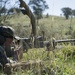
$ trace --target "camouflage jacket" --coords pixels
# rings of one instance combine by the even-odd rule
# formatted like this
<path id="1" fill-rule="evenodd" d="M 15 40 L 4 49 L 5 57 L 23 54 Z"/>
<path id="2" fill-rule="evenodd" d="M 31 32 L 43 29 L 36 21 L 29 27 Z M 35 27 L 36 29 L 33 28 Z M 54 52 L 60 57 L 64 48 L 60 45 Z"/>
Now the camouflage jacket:
<path id="1" fill-rule="evenodd" d="M 3 46 L 0 46 L 0 62 L 4 68 L 4 65 L 9 62 L 8 61 L 5 51 L 5 50 Z"/>

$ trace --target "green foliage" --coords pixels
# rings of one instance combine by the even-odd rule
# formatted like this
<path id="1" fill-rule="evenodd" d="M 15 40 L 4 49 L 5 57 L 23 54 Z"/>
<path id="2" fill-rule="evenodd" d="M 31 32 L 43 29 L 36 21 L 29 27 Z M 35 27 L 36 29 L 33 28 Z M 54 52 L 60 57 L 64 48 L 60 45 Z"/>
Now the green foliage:
<path id="1" fill-rule="evenodd" d="M 28 53 L 27 57 L 26 57 L 24 53 L 24 58 L 25 58 L 29 58 L 24 60 L 30 60 L 30 59 L 34 60 L 39 59 L 43 60 L 44 66 L 43 66 L 41 75 L 51 75 L 49 74 L 54 75 L 64 75 L 62 74 L 67 75 L 74 75 L 75 74 L 74 65 L 75 67 L 74 61 L 75 63 L 74 56 L 75 54 L 73 56 L 73 52 L 74 54 L 75 52 L 75 48 L 73 45 L 73 47 L 69 45 L 65 45 L 67 46 L 63 46 L 65 47 L 60 50 L 56 50 L 53 52 L 51 52 L 53 51 L 49 52 L 49 57 L 48 58 L 50 59 L 46 59 L 47 57 L 47 52 L 43 51 L 45 50 L 43 49 L 32 49 L 28 51 Z M 31 69 L 30 73 L 31 71 L 33 74 L 34 75 L 34 73 Z M 46 52 L 44 54 L 43 53 L 44 52 Z M 43 54 L 43 55 L 44 56 L 40 56 L 42 55 Z M 67 55 L 67 56 L 64 55 L 68 54 Z"/>
<path id="2" fill-rule="evenodd" d="M 64 14 L 64 15 L 66 18 L 67 20 L 71 14 L 72 16 L 72 9 L 68 7 L 63 8 L 61 9 Z"/>
<path id="3" fill-rule="evenodd" d="M 8 10 L 8 14 L 14 14 L 14 11 L 19 14 L 21 13 L 19 12 L 21 12 L 19 8 L 11 8 Z"/>
<path id="4" fill-rule="evenodd" d="M 29 4 L 32 8 L 33 9 L 33 13 L 34 13 L 37 19 L 43 18 L 42 17 L 42 13 L 43 15 L 44 10 L 49 8 L 46 2 L 47 1 L 41 0 L 30 0 L 29 3 Z"/>
<path id="5" fill-rule="evenodd" d="M 45 51 L 45 48 L 41 48 L 35 49 L 37 48 L 31 49 L 29 49 L 28 52 L 23 54 L 23 60 L 22 58 L 21 62 L 24 61 L 34 60 L 34 61 L 38 59 L 41 59 L 43 62 L 43 66 L 40 68 L 40 66 L 38 65 L 34 66 L 36 67 L 30 66 L 32 67 L 28 70 L 22 70 L 20 67 L 16 70 L 15 68 L 14 72 L 13 70 L 11 75 L 37 75 L 39 71 L 37 70 L 39 69 L 42 69 L 40 71 L 40 75 L 51 75 L 49 74 L 54 75 L 74 75 L 75 73 L 75 47 L 73 46 L 67 45 L 65 46 L 64 44 L 64 48 L 63 48 L 59 50 L 50 51 L 50 52 Z M 47 53 L 49 53 L 49 56 L 47 56 Z M 0 73 L 3 74 L 1 71 Z"/>
<path id="6" fill-rule="evenodd" d="M 74 59 L 75 57 L 75 47 L 73 46 L 72 48 L 70 45 L 66 47 L 65 45 L 65 48 L 62 50 L 66 59 Z"/>
<path id="7" fill-rule="evenodd" d="M 72 10 L 72 14 L 75 18 L 75 10 Z"/>

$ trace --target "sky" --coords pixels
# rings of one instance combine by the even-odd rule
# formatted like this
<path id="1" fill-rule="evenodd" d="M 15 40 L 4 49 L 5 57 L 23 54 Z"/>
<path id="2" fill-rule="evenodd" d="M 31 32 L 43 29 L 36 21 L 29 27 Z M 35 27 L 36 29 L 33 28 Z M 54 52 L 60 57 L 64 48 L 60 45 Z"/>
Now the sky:
<path id="1" fill-rule="evenodd" d="M 62 14 L 61 8 L 68 7 L 72 9 L 75 9 L 75 0 L 45 0 L 47 3 L 49 7 L 50 8 L 43 13 L 46 14 L 47 13 L 51 15 L 56 15 L 60 16 L 60 14 Z"/>
<path id="2" fill-rule="evenodd" d="M 60 16 L 60 14 L 63 14 L 61 10 L 62 8 L 67 7 L 72 8 L 70 9 L 75 9 L 75 0 L 45 0 L 49 7 L 50 8 L 46 10 L 45 9 L 44 14 L 48 14 L 47 13 L 50 15 L 55 15 Z M 15 6 L 12 4 L 16 3 L 14 2 L 19 0 L 11 0 L 12 5 L 11 3 L 10 5 Z M 28 3 L 29 0 L 23 0 L 27 3 Z"/>

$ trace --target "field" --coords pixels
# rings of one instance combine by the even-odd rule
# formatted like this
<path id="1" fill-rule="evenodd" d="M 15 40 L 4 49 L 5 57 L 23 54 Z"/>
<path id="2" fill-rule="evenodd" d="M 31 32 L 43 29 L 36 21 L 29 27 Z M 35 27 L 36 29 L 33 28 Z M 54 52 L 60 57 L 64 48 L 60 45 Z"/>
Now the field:
<path id="1" fill-rule="evenodd" d="M 74 38 L 75 36 L 74 37 L 75 29 L 75 24 L 74 26 L 75 22 L 75 19 L 74 18 L 70 18 L 67 20 L 66 21 L 65 17 L 59 16 L 49 16 L 47 19 L 46 16 L 45 16 L 41 19 L 40 19 L 38 24 L 36 24 L 36 30 L 37 28 L 36 32 L 37 30 L 37 36 L 41 35 L 42 37 L 42 31 L 46 32 L 45 33 L 45 37 L 48 41 L 49 40 L 54 37 L 57 39 L 63 39 Z M 7 22 L 12 26 L 14 26 L 12 27 L 16 30 L 16 34 L 21 37 L 29 37 L 31 33 L 31 28 L 32 30 L 30 20 L 28 17 L 29 16 L 23 15 L 22 14 L 20 15 L 18 17 L 18 15 L 9 17 L 6 21 Z M 15 16 L 15 20 L 14 18 Z"/>
<path id="2" fill-rule="evenodd" d="M 38 60 L 42 60 L 43 66 L 40 66 L 40 64 L 36 64 L 36 66 L 32 66 L 31 64 L 30 69 L 25 68 L 25 70 L 23 70 L 19 67 L 14 70 L 11 75 L 74 75 L 75 73 L 75 48 L 73 45 L 72 47 L 69 45 L 65 46 L 64 47 L 64 48 L 58 50 L 58 49 L 53 50 L 55 51 L 51 51 L 49 52 L 45 51 L 45 48 L 40 49 L 42 48 L 34 49 L 36 48 L 32 49 L 29 49 L 28 52 L 23 54 L 23 58 L 18 62 L 28 61 L 33 60 L 33 61 Z M 0 75 L 3 75 L 2 71 Z M 48 52 L 49 54 L 47 57 Z"/>
<path id="3" fill-rule="evenodd" d="M 36 32 L 37 30 L 37 36 L 41 35 L 42 37 L 42 31 L 46 32 L 45 33 L 45 38 L 49 39 L 49 40 L 53 37 L 55 37 L 57 39 L 63 39 L 74 38 L 75 36 L 74 37 L 75 29 L 75 24 L 74 26 L 75 22 L 75 19 L 74 18 L 70 18 L 67 20 L 66 21 L 65 17 L 59 16 L 61 17 L 57 16 L 49 16 L 47 19 L 45 16 L 41 19 L 40 19 L 38 24 L 36 24 L 36 30 L 37 28 Z M 18 16 L 18 14 L 15 18 L 15 20 L 13 16 L 10 20 L 8 18 L 7 21 L 8 22 L 13 26 L 16 31 L 16 34 L 21 37 L 25 36 L 23 37 L 29 37 L 31 32 L 31 25 L 30 20 L 27 16 L 23 15 Z M 23 30 L 20 30 L 21 29 Z"/>
<path id="4" fill-rule="evenodd" d="M 32 66 L 31 64 L 30 69 L 28 69 L 22 70 L 20 67 L 16 70 L 12 71 L 12 74 L 10 75 L 75 75 L 75 47 L 73 46 L 70 45 L 72 44 L 62 44 L 63 46 L 63 48 L 57 49 L 52 49 L 52 51 L 46 51 L 46 48 L 35 48 L 29 49 L 27 53 L 23 53 L 23 57 L 19 62 L 27 61 L 27 62 L 31 60 L 35 61 L 36 60 L 41 60 L 43 64 L 41 67 L 39 64 L 37 64 L 34 66 Z M 42 35 L 42 33 L 40 32 L 45 31 L 45 36 L 46 40 L 51 40 L 54 36 L 57 39 L 64 39 L 75 38 L 74 34 L 75 30 L 75 25 L 74 27 L 75 21 L 75 19 L 73 18 L 71 19 L 70 17 L 69 20 L 66 20 L 64 17 L 60 16 L 62 17 L 54 16 L 50 16 L 47 18 L 44 16 L 45 17 L 39 20 L 39 24 L 37 24 L 37 36 Z M 9 19 L 6 20 L 7 24 L 5 25 L 8 25 L 8 22 L 15 30 L 16 32 L 16 36 L 17 35 L 21 37 L 29 37 L 31 32 L 31 28 L 30 19 L 26 16 L 22 15 L 18 16 L 19 15 L 15 16 L 13 18 L 13 16 Z M 3 75 L 3 72 L 0 72 L 0 75 Z"/>

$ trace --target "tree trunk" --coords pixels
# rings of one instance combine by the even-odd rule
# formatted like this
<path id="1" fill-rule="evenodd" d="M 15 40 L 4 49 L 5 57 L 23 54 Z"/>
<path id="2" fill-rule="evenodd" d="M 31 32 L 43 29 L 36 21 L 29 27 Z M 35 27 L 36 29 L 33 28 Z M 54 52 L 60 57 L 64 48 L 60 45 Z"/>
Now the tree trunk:
<path id="1" fill-rule="evenodd" d="M 32 32 L 33 36 L 36 36 L 36 23 L 35 18 L 33 14 L 26 3 L 22 0 L 18 0 L 20 1 L 20 7 L 24 7 L 27 13 L 27 14 L 31 21 L 32 27 Z"/>

